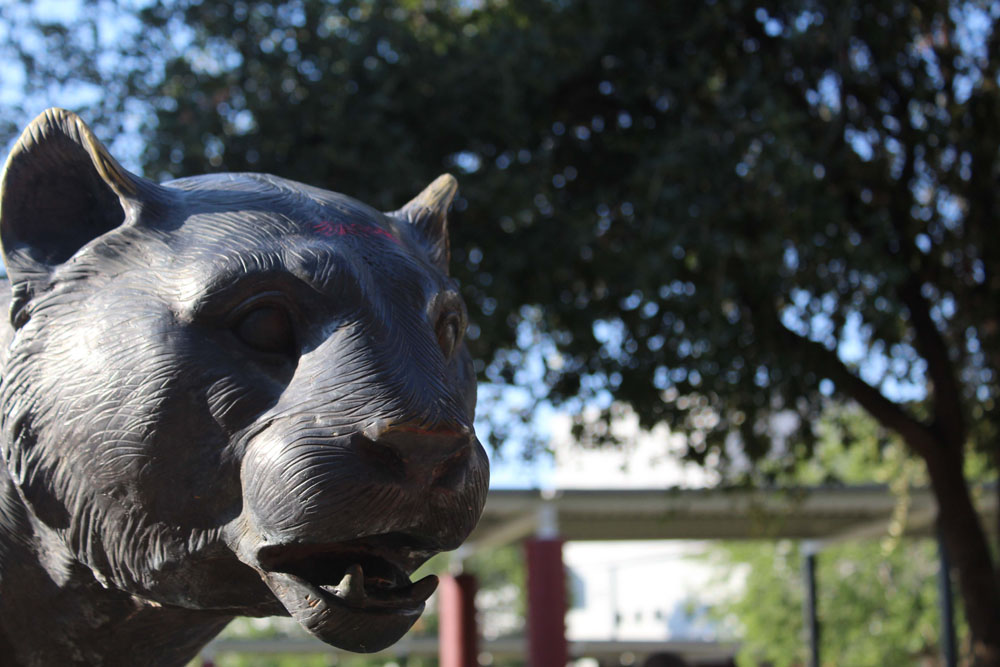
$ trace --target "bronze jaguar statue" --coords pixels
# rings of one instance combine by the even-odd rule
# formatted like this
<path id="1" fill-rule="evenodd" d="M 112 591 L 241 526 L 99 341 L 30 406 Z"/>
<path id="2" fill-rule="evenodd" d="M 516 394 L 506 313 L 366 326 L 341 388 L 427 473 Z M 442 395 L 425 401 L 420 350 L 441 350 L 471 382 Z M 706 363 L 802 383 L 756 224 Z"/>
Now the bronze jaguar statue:
<path id="1" fill-rule="evenodd" d="M 0 330 L 0 665 L 183 665 L 235 616 L 291 615 L 313 635 L 335 646 L 362 652 L 379 650 L 398 640 L 416 620 L 437 583 L 433 575 L 412 584 L 408 575 L 433 554 L 457 547 L 476 525 L 485 501 L 489 464 L 472 428 L 477 386 L 463 339 L 467 311 L 449 275 L 446 212 L 457 188 L 453 177 L 443 175 L 398 212 L 381 213 L 347 196 L 265 174 L 211 174 L 157 184 L 123 170 L 76 115 L 53 108 L 32 121 L 8 157 L 0 193 L 0 240 L 10 285 L 3 305 L 10 319 Z"/>

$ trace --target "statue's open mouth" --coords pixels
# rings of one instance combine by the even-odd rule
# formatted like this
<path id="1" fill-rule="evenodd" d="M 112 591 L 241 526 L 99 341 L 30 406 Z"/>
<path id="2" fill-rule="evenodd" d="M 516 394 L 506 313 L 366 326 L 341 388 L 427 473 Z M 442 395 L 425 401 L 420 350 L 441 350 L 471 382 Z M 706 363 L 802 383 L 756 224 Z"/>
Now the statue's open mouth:
<path id="1" fill-rule="evenodd" d="M 427 599 L 437 587 L 437 576 L 430 575 L 411 583 L 407 572 L 415 558 L 410 551 L 397 558 L 381 549 L 365 550 L 353 544 L 303 547 L 265 547 L 258 552 L 258 570 L 268 587 L 294 618 L 306 629 L 321 640 L 347 650 L 362 652 L 378 651 L 398 641 L 422 613 Z"/>
<path id="2" fill-rule="evenodd" d="M 324 597 L 335 597 L 337 603 L 361 610 L 371 610 L 380 609 L 396 613 L 421 613 L 426 600 L 436 587 L 438 578 L 431 575 L 412 583 L 404 571 L 390 562 L 383 559 L 362 554 L 345 554 L 335 553 L 327 557 L 311 557 L 303 561 L 287 563 L 279 570 L 270 571 L 270 575 L 281 575 L 320 590 Z"/>

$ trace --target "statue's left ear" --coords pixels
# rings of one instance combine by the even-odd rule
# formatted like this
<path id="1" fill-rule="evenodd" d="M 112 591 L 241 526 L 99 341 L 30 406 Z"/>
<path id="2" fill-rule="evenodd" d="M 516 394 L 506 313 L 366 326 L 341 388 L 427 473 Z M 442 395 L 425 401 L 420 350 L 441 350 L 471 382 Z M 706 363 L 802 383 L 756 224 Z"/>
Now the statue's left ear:
<path id="1" fill-rule="evenodd" d="M 12 284 L 40 282 L 58 265 L 68 259 L 87 242 L 124 223 L 131 202 L 135 201 L 141 180 L 123 169 L 77 115 L 62 109 L 48 109 L 37 117 L 25 130 L 9 155 L 0 180 L 0 239 L 5 264 Z"/>
<path id="2" fill-rule="evenodd" d="M 443 174 L 436 179 L 418 195 L 393 215 L 412 224 L 426 243 L 431 260 L 444 272 L 448 273 L 450 254 L 447 224 L 447 212 L 457 192 L 458 184 L 455 178 L 449 174 Z"/>
<path id="3" fill-rule="evenodd" d="M 139 208 L 162 197 L 160 187 L 123 169 L 76 114 L 62 109 L 47 109 L 27 127 L 10 153 L 0 179 L 0 249 L 12 289 L 10 309 L 11 322 L 18 326 L 23 322 L 24 307 L 35 294 L 47 289 L 53 272 L 92 240 L 129 222 Z"/>

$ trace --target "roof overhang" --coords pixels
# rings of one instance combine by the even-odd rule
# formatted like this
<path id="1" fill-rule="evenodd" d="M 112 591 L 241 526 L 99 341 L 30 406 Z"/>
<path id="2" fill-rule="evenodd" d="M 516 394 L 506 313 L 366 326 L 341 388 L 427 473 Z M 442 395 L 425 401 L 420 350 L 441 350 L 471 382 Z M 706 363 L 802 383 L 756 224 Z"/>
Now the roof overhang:
<path id="1" fill-rule="evenodd" d="M 929 488 L 912 489 L 900 497 L 884 486 L 831 486 L 765 490 L 723 489 L 517 490 L 491 489 L 481 521 L 467 542 L 468 552 L 515 542 L 539 533 L 551 533 L 554 525 L 559 538 L 569 541 L 619 540 L 715 539 L 728 540 L 791 538 L 824 541 L 877 537 L 899 532 L 908 535 L 931 536 L 938 506 Z M 987 527 L 996 527 L 997 507 L 996 484 L 972 490 Z"/>

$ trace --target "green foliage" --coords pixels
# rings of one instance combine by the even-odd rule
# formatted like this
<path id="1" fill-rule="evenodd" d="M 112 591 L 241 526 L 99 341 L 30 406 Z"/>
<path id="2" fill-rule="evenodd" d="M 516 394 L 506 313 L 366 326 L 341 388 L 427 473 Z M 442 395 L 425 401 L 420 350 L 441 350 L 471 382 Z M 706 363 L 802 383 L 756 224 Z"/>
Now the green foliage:
<path id="1" fill-rule="evenodd" d="M 827 546 L 817 554 L 817 606 L 821 627 L 821 653 L 824 665 L 881 666 L 909 666 L 937 656 L 940 622 L 937 591 L 937 549 L 933 540 L 904 538 L 901 531 L 908 509 L 908 489 L 925 483 L 925 474 L 896 439 L 887 437 L 870 417 L 856 410 L 829 412 L 820 425 L 821 436 L 815 458 L 793 471 L 785 471 L 779 481 L 788 484 L 816 484 L 836 481 L 856 484 L 889 483 L 899 501 L 886 535 L 879 540 L 850 542 Z M 742 641 L 739 665 L 770 663 L 776 666 L 804 664 L 806 657 L 803 611 L 803 554 L 800 544 L 784 541 L 777 543 L 729 543 L 710 550 L 709 557 L 725 580 L 735 572 L 744 585 L 715 611 L 718 616 L 735 623 Z"/>
<path id="2" fill-rule="evenodd" d="M 848 665 L 860 667 L 909 666 L 938 655 L 939 624 L 936 587 L 936 550 L 933 542 L 904 540 L 887 550 L 877 542 L 834 545 L 818 554 L 818 613 L 821 625 L 821 654 L 824 665 Z M 742 543 L 719 547 L 713 558 L 721 570 L 747 571 L 745 588 L 737 599 L 717 610 L 722 616 L 735 620 L 742 641 L 738 665 L 772 664 L 776 667 L 800 665 L 806 663 L 803 616 L 802 551 L 796 543 L 781 542 L 776 544 Z"/>
<path id="3" fill-rule="evenodd" d="M 526 588 L 526 574 L 524 557 L 520 545 L 508 545 L 502 547 L 478 552 L 466 560 L 463 569 L 476 574 L 480 591 L 494 591 L 508 586 L 513 587 L 519 591 L 520 595 L 514 608 L 515 613 L 523 616 L 525 612 L 525 601 L 523 595 Z"/>
<path id="4" fill-rule="evenodd" d="M 480 551 L 465 561 L 464 569 L 477 577 L 479 588 L 477 596 L 477 607 L 480 611 L 480 622 L 481 630 L 497 636 L 508 635 L 523 635 L 526 612 L 526 573 L 524 556 L 520 543 L 489 550 Z"/>
<path id="5" fill-rule="evenodd" d="M 847 407 L 833 405 L 825 411 L 815 427 L 816 439 L 810 456 L 805 456 L 801 449 L 802 445 L 793 441 L 791 445 L 793 456 L 763 460 L 751 471 L 752 481 L 761 484 L 774 484 L 793 487 L 832 484 L 887 484 L 902 498 L 910 487 L 927 485 L 926 471 L 893 433 L 881 426 L 869 415 L 855 406 Z M 974 458 L 978 463 L 978 473 L 972 477 L 982 482 L 986 480 L 981 458 Z"/>

